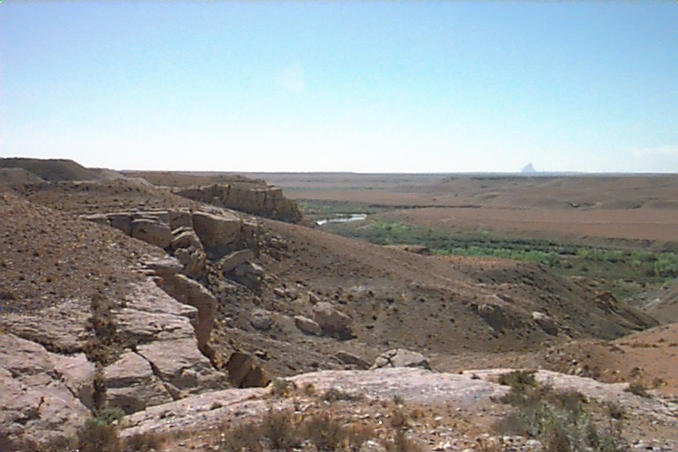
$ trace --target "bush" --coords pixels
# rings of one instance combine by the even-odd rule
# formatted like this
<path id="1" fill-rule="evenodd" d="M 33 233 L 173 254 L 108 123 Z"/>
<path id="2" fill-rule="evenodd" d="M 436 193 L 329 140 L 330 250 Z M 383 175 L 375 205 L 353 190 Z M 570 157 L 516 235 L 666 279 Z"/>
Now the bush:
<path id="1" fill-rule="evenodd" d="M 629 386 L 624 391 L 629 392 L 635 395 L 646 398 L 652 398 L 652 396 L 642 384 L 637 382 L 636 382 L 629 384 Z"/>
<path id="2" fill-rule="evenodd" d="M 120 443 L 117 426 L 107 423 L 98 417 L 88 418 L 82 427 L 77 432 L 79 451 L 84 452 L 120 452 Z"/>
<path id="3" fill-rule="evenodd" d="M 249 451 L 256 452 L 264 450 L 262 449 L 260 430 L 259 426 L 254 427 L 248 424 L 238 424 L 227 429 L 222 435 L 218 450 L 225 452 L 238 452 Z"/>
<path id="4" fill-rule="evenodd" d="M 322 395 L 321 400 L 326 401 L 331 403 L 338 401 L 360 401 L 365 397 L 361 394 L 352 394 L 342 390 L 331 387 Z"/>
<path id="5" fill-rule="evenodd" d="M 611 423 L 607 430 L 598 429 L 594 423 L 591 415 L 584 405 L 585 397 L 576 391 L 556 392 L 549 387 L 538 385 L 532 372 L 516 371 L 501 377 L 499 383 L 511 385 L 511 391 L 500 400 L 516 407 L 516 411 L 495 425 L 495 429 L 502 433 L 509 433 L 532 437 L 541 442 L 545 452 L 576 452 L 588 450 L 603 452 L 616 452 L 625 450 L 621 438 L 621 431 Z"/>
<path id="6" fill-rule="evenodd" d="M 306 431 L 306 435 L 312 444 L 314 444 L 318 451 L 332 451 L 341 449 L 348 439 L 348 435 L 346 430 L 341 423 L 336 420 L 331 418 L 327 413 L 313 415 L 305 424 L 304 427 Z"/>
<path id="7" fill-rule="evenodd" d="M 152 433 L 147 433 L 143 434 L 137 434 L 130 437 L 125 440 L 123 446 L 123 450 L 131 452 L 149 452 L 153 450 L 159 450 L 163 443 L 162 437 L 160 435 Z"/>
<path id="8" fill-rule="evenodd" d="M 270 408 L 263 420 L 261 427 L 262 436 L 266 439 L 273 450 L 280 450 L 287 451 L 292 450 L 302 442 L 297 425 L 293 419 L 292 412 L 285 410 L 278 411 Z"/>
<path id="9" fill-rule="evenodd" d="M 78 429 L 77 434 L 77 440 L 80 452 L 117 452 L 121 450 L 120 441 L 118 435 L 119 424 L 124 416 L 124 412 L 120 409 L 116 407 L 107 407 L 97 412 L 95 416 L 86 420 L 85 424 Z"/>

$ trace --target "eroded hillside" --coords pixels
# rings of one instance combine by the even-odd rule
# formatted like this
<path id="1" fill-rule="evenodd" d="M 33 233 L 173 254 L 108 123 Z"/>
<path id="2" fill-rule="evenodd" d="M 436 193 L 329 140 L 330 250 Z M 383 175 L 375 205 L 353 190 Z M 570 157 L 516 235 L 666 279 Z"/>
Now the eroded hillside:
<path id="1" fill-rule="evenodd" d="M 228 388 L 266 385 L 271 378 L 321 370 L 363 370 L 371 367 L 377 356 L 391 349 L 406 349 L 432 356 L 433 370 L 464 367 L 460 357 L 483 355 L 491 367 L 493 359 L 507 353 L 525 357 L 550 347 L 559 347 L 578 339 L 608 340 L 656 325 L 655 319 L 584 283 L 554 275 L 544 266 L 507 260 L 428 256 L 336 236 L 315 228 L 266 219 L 191 200 L 137 179 L 121 178 L 87 181 L 27 181 L 7 187 L 0 197 L 0 266 L 1 377 L 5 388 L 0 423 L 9 427 L 0 439 L 0 445 L 10 449 L 70 436 L 86 417 L 106 406 L 120 408 L 129 415 L 176 401 L 191 400 L 193 395 Z M 60 418 L 49 417 L 56 411 L 66 413 Z"/>

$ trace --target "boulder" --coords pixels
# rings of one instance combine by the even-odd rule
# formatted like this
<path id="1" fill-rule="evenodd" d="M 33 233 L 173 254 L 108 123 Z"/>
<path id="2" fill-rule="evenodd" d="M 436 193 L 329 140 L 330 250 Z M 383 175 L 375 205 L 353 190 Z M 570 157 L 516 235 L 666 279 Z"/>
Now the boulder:
<path id="1" fill-rule="evenodd" d="M 428 359 L 420 353 L 400 348 L 386 351 L 377 357 L 371 369 L 375 369 L 389 367 L 417 367 L 426 369 L 430 369 L 430 365 Z"/>
<path id="2" fill-rule="evenodd" d="M 259 366 L 255 366 L 247 375 L 242 382 L 241 385 L 242 388 L 248 388 L 263 387 L 267 386 L 270 382 L 270 378 L 266 372 L 263 368 Z"/>
<path id="3" fill-rule="evenodd" d="M 253 327 L 258 330 L 268 330 L 272 326 L 273 322 L 273 317 L 271 312 L 266 310 L 260 309 L 255 309 L 250 315 L 250 322 Z"/>
<path id="4" fill-rule="evenodd" d="M 256 264 L 250 262 L 246 262 L 236 266 L 234 270 L 230 273 L 228 275 L 231 279 L 239 283 L 252 290 L 258 290 L 263 280 L 264 276 L 263 268 Z"/>
<path id="5" fill-rule="evenodd" d="M 295 326 L 301 331 L 307 334 L 320 336 L 322 334 L 322 330 L 319 324 L 313 320 L 309 318 L 299 315 L 294 317 Z"/>
<path id="6" fill-rule="evenodd" d="M 217 215 L 204 212 L 193 212 L 193 223 L 194 229 L 206 249 L 210 250 L 221 251 L 237 240 L 241 229 L 241 222 L 240 218 L 233 214 L 226 212 L 220 215 Z"/>
<path id="7" fill-rule="evenodd" d="M 347 315 L 338 310 L 329 302 L 319 302 L 313 306 L 313 319 L 321 328 L 326 333 L 332 335 L 337 335 L 342 338 L 351 337 L 351 333 L 350 329 L 351 323 L 351 318 Z"/>
<path id="8" fill-rule="evenodd" d="M 338 351 L 333 357 L 338 361 L 346 365 L 350 366 L 354 366 L 355 368 L 364 370 L 369 369 L 370 366 L 368 362 L 357 356 L 353 354 L 343 351 Z"/>
<path id="9" fill-rule="evenodd" d="M 533 311 L 531 315 L 532 318 L 537 324 L 545 332 L 550 335 L 557 335 L 559 328 L 557 322 L 552 318 L 546 314 L 537 311 Z"/>
<path id="10" fill-rule="evenodd" d="M 168 225 L 159 221 L 151 219 L 138 219 L 131 222 L 131 236 L 133 237 L 162 248 L 165 248 L 169 246 L 173 238 L 171 231 Z"/>
<path id="11" fill-rule="evenodd" d="M 160 380 L 153 373 L 151 366 L 148 361 L 136 353 L 129 351 L 121 356 L 118 360 L 104 369 L 104 380 L 106 387 L 106 395 L 107 403 L 122 410 L 128 414 L 142 410 L 148 407 L 172 401 L 173 399 Z"/>
<path id="12" fill-rule="evenodd" d="M 484 303 L 477 306 L 476 308 L 478 315 L 486 321 L 494 330 L 499 331 L 519 327 L 522 323 L 517 313 L 512 309 L 492 303 Z M 500 299 L 496 295 L 492 298 Z"/>
<path id="13" fill-rule="evenodd" d="M 229 375 L 229 381 L 233 387 L 241 388 L 252 387 L 262 387 L 267 385 L 271 381 L 266 373 L 257 363 L 256 358 L 247 353 L 239 352 L 234 352 L 230 357 L 226 365 Z"/>

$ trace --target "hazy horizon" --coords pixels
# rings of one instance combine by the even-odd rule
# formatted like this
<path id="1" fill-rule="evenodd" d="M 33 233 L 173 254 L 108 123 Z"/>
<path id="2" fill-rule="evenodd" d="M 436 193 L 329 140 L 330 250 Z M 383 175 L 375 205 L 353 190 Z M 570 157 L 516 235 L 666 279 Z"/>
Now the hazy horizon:
<path id="1" fill-rule="evenodd" d="M 70 158 L 86 166 L 116 169 L 245 172 L 322 172 L 446 174 L 475 173 L 517 173 L 531 161 L 538 173 L 678 173 L 678 5 L 674 1 L 633 3 L 507 2 L 335 2 L 30 2 L 4 1 L 0 7 L 0 157 Z"/>

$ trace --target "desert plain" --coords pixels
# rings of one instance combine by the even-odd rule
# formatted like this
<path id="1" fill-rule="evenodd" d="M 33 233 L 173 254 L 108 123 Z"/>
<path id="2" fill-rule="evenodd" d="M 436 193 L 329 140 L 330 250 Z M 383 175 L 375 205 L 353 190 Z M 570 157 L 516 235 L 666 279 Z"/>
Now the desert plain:
<path id="1" fill-rule="evenodd" d="M 678 450 L 678 175 L 490 174 L 211 173 L 118 171 L 87 168 L 68 160 L 1 159 L 0 168 L 0 450 L 353 450 L 357 451 L 472 450 L 483 451 Z"/>

